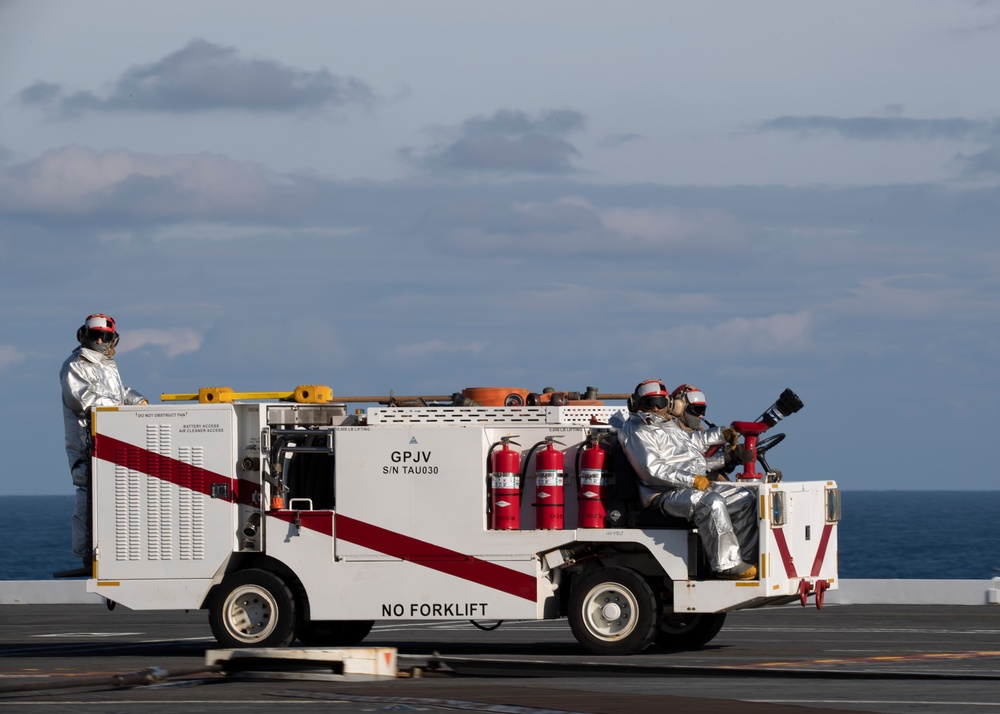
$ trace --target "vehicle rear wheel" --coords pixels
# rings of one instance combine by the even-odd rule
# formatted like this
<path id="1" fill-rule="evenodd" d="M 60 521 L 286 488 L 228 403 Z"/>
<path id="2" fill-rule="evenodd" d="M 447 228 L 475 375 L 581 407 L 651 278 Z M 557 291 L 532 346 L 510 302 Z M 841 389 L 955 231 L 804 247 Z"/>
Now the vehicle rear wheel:
<path id="1" fill-rule="evenodd" d="M 723 627 L 726 617 L 726 613 L 673 613 L 662 616 L 654 641 L 659 646 L 667 649 L 678 650 L 692 649 L 705 645 L 715 637 Z"/>
<path id="2" fill-rule="evenodd" d="M 574 583 L 570 598 L 568 617 L 573 634 L 582 645 L 593 653 L 603 655 L 625 655 L 643 651 L 654 639 L 658 611 L 656 597 L 648 583 L 637 572 L 621 567 L 605 567 L 584 574 Z"/>
<path id="3" fill-rule="evenodd" d="M 301 624 L 297 634 L 299 641 L 308 646 L 343 647 L 350 647 L 358 644 L 368 635 L 373 626 L 374 621 L 308 621 Z"/>
<path id="4" fill-rule="evenodd" d="M 291 643 L 294 637 L 295 602 L 290 590 L 281 578 L 267 571 L 256 569 L 249 569 L 232 573 L 215 589 L 209 607 L 209 621 L 214 636 L 224 647 L 283 647 Z"/>

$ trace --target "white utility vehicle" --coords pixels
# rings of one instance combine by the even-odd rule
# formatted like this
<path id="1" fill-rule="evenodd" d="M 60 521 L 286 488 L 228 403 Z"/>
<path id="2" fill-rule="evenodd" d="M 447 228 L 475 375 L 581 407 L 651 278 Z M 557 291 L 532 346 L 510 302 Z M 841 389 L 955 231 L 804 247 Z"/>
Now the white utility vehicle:
<path id="1" fill-rule="evenodd" d="M 580 643 L 597 654 L 630 654 L 655 643 L 672 648 L 699 647 L 720 632 L 727 611 L 814 598 L 820 606 L 824 591 L 837 586 L 837 525 L 841 496 L 834 482 L 787 482 L 769 472 L 752 474 L 740 484 L 758 491 L 759 551 L 757 581 L 712 580 L 693 526 L 639 511 L 607 421 L 621 407 L 556 398 L 534 407 L 514 398 L 511 406 L 382 406 L 352 413 L 325 388 L 300 387 L 285 400 L 243 399 L 225 388 L 204 389 L 196 396 L 199 402 L 97 408 L 92 417 L 94 566 L 86 589 L 132 609 L 207 609 L 213 633 L 224 647 L 286 646 L 296 638 L 306 645 L 349 646 L 359 643 L 378 620 L 522 620 L 566 618 Z M 754 446 L 765 422 L 735 422 Z"/>

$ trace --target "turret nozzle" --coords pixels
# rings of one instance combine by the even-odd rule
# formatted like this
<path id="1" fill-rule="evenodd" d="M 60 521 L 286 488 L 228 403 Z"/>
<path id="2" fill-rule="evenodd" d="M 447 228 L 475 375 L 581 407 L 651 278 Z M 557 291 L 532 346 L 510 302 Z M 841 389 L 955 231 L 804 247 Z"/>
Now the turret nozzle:
<path id="1" fill-rule="evenodd" d="M 769 428 L 788 416 L 799 411 L 804 405 L 801 399 L 790 389 L 786 388 L 779 396 L 775 403 L 770 407 L 759 417 L 757 421 L 762 422 Z"/>

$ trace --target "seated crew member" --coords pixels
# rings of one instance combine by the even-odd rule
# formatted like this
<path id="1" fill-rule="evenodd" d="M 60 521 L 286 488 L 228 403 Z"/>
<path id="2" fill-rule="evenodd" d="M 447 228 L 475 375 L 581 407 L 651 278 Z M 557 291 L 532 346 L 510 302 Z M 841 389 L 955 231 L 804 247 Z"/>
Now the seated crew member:
<path id="1" fill-rule="evenodd" d="M 758 558 L 757 509 L 756 496 L 752 491 L 726 483 L 712 483 L 707 477 L 708 465 L 703 454 L 710 446 L 737 441 L 738 434 L 729 427 L 716 427 L 695 431 L 685 431 L 670 414 L 671 398 L 663 382 L 654 379 L 640 382 L 630 400 L 630 417 L 616 415 L 610 422 L 629 461 L 640 479 L 638 486 L 644 508 L 657 508 L 666 514 L 690 519 L 698 528 L 700 537 L 708 555 L 711 568 L 718 578 L 752 581 L 757 575 L 756 562 Z"/>
<path id="2" fill-rule="evenodd" d="M 685 383 L 677 387 L 671 394 L 670 415 L 674 417 L 681 428 L 689 432 L 706 430 L 706 425 L 716 427 L 705 419 L 707 408 L 707 400 L 702 390 L 693 385 Z M 711 481 L 729 481 L 728 475 L 739 465 L 751 461 L 754 456 L 739 443 L 731 446 L 727 444 L 723 449 L 712 447 L 705 453 L 707 465 L 707 475 Z"/>

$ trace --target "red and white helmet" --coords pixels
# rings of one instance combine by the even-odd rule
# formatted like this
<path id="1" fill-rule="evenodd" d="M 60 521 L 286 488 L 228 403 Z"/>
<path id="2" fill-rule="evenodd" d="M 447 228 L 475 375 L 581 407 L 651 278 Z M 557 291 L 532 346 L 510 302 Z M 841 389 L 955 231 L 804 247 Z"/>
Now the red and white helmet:
<path id="1" fill-rule="evenodd" d="M 77 338 L 82 346 L 102 352 L 106 352 L 117 345 L 119 336 L 116 330 L 114 319 L 106 314 L 96 313 L 88 316 L 82 326 L 78 329 Z"/>
<path id="2" fill-rule="evenodd" d="M 650 409 L 659 409 L 668 407 L 671 401 L 669 392 L 661 379 L 647 379 L 637 385 L 630 400 L 630 409 L 634 411 L 646 411 Z"/>
<path id="3" fill-rule="evenodd" d="M 707 401 L 703 392 L 695 386 L 690 384 L 682 384 L 675 389 L 671 394 L 673 402 L 671 408 L 671 413 L 677 417 L 681 417 L 686 413 L 698 418 L 704 417 L 707 406 Z"/>

